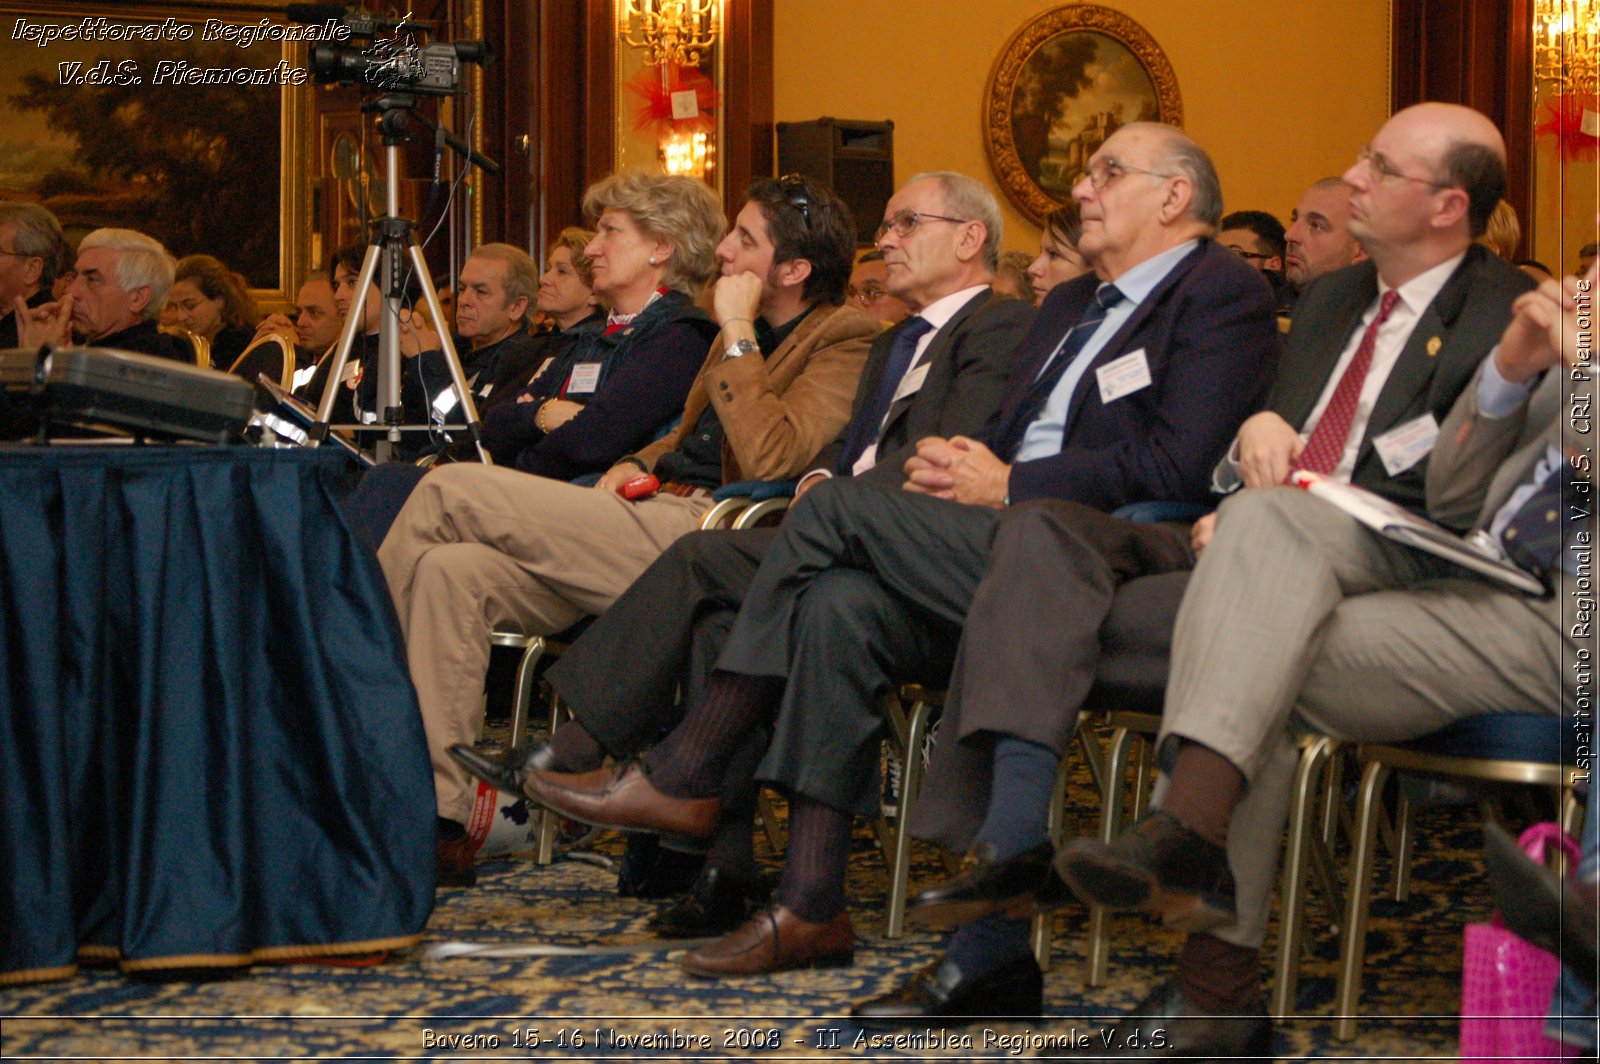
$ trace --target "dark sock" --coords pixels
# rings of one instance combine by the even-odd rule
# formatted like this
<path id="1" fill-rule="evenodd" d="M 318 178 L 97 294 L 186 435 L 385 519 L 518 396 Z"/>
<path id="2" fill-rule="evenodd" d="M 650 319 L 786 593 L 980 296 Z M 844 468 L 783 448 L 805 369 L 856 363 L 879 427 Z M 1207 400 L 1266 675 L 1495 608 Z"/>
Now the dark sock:
<path id="1" fill-rule="evenodd" d="M 1029 939 L 1030 921 L 1026 919 L 1008 919 L 993 912 L 962 926 L 952 936 L 945 950 L 946 959 L 954 963 L 967 979 L 981 977 L 1022 956 L 1031 954 Z"/>
<path id="2" fill-rule="evenodd" d="M 1200 744 L 1184 740 L 1175 759 L 1170 776 L 1170 786 L 1161 804 L 1162 809 L 1202 836 L 1221 845 L 1226 843 L 1228 825 L 1244 788 L 1244 777 L 1227 758 Z"/>
<path id="3" fill-rule="evenodd" d="M 684 798 L 719 797 L 729 763 L 751 731 L 770 717 L 784 685 L 782 679 L 713 671 L 700 704 L 694 706 L 669 736 L 641 759 L 645 771 L 653 786 L 669 796 Z"/>
<path id="4" fill-rule="evenodd" d="M 754 821 L 757 789 L 753 786 L 726 793 L 720 814 L 717 830 L 706 856 L 705 865 L 750 881 L 761 876 L 754 854 Z"/>
<path id="5" fill-rule="evenodd" d="M 443 841 L 449 841 L 464 838 L 466 834 L 465 825 L 456 821 L 442 817 L 436 817 L 436 830 L 437 838 Z"/>
<path id="6" fill-rule="evenodd" d="M 1200 1012 L 1210 1014 L 1244 1014 L 1259 1006 L 1262 992 L 1257 950 L 1232 944 L 1205 933 L 1191 933 L 1187 939 L 1179 955 L 1174 978 L 1187 1000 Z"/>
<path id="7" fill-rule="evenodd" d="M 976 843 L 988 843 L 994 847 L 996 860 L 1005 860 L 1048 840 L 1048 815 L 1059 764 L 1056 754 L 1048 747 L 1008 735 L 996 737 L 993 755 L 993 780 L 986 817 L 975 838 Z"/>
<path id="8" fill-rule="evenodd" d="M 557 768 L 562 772 L 573 773 L 587 772 L 599 768 L 603 764 L 606 752 L 597 740 L 574 718 L 559 725 L 550 736 L 549 745 Z"/>
<path id="9" fill-rule="evenodd" d="M 803 919 L 815 923 L 825 922 L 845 911 L 845 879 L 848 860 L 852 818 L 850 814 L 801 796 L 790 798 L 790 830 L 787 854 L 777 894 L 779 903 Z"/>

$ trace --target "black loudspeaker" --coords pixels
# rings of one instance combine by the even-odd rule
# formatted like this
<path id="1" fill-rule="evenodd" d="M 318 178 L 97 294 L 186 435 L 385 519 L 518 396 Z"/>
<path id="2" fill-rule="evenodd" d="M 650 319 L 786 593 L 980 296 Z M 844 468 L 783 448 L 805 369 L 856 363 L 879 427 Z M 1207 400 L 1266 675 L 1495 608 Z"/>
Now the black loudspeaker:
<path id="1" fill-rule="evenodd" d="M 858 244 L 872 244 L 894 186 L 893 121 L 860 121 L 824 117 L 808 122 L 777 122 L 779 174 L 802 173 L 830 187 L 848 207 L 855 222 Z"/>

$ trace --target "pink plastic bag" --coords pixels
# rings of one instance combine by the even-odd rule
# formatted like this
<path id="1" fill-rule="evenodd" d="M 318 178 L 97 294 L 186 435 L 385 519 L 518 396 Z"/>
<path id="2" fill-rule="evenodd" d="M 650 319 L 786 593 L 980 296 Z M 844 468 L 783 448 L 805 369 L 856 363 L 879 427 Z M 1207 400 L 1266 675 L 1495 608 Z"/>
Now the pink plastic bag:
<path id="1" fill-rule="evenodd" d="M 1469 923 L 1465 930 L 1462 982 L 1462 1015 L 1459 1046 L 1462 1064 L 1504 1064 L 1508 1061 L 1539 1061 L 1584 1057 L 1578 1049 L 1544 1037 L 1542 1030 L 1560 968 L 1558 957 L 1531 944 L 1505 928 L 1497 911 L 1491 923 Z M 1568 854 L 1568 868 L 1576 868 L 1580 847 L 1555 823 L 1541 823 L 1528 828 L 1518 840 L 1522 850 L 1535 860 L 1544 863 L 1547 845 L 1560 845 Z"/>

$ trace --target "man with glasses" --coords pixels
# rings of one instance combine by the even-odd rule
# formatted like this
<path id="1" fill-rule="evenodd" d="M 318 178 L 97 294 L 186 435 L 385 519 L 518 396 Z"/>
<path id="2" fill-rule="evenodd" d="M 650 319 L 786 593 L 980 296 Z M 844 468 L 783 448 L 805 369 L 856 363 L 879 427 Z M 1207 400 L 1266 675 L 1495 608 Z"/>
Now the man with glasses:
<path id="1" fill-rule="evenodd" d="M 887 269 L 882 251 L 875 248 L 860 256 L 852 273 L 847 291 L 850 298 L 858 302 L 868 313 L 888 326 L 898 324 L 914 311 L 904 301 L 890 292 L 886 285 Z"/>
<path id="2" fill-rule="evenodd" d="M 848 476 L 898 494 L 904 462 L 922 437 L 976 433 L 999 407 L 1034 315 L 1030 306 L 996 296 L 988 287 L 1001 237 L 1000 210 L 992 194 L 974 179 L 954 172 L 914 176 L 888 203 L 888 215 L 903 227 L 885 283 L 895 295 L 922 308 L 918 315 L 880 335 L 869 354 L 849 426 L 811 462 L 797 489 L 801 495 L 829 476 Z M 559 729 L 549 748 L 515 752 L 498 767 L 467 748 L 457 758 L 504 790 L 519 794 L 528 768 L 556 767 L 569 772 L 598 768 L 604 755 L 632 757 L 670 728 L 699 697 L 733 619 L 777 529 L 695 532 L 675 542 L 546 675 L 575 717 Z M 766 897 L 751 845 L 755 795 L 749 779 L 760 745 L 755 743 L 727 795 L 722 823 L 703 870 L 690 895 L 655 918 L 650 927 L 668 937 L 700 937 L 735 930 Z M 970 219 L 948 224 L 914 223 L 939 217 Z M 642 641 L 649 641 L 650 655 L 635 653 Z"/>
<path id="3" fill-rule="evenodd" d="M 1047 296 L 1021 349 L 1021 364 L 998 414 L 978 436 L 927 436 L 907 463 L 909 490 L 888 493 L 850 479 L 831 479 L 811 489 L 792 511 L 756 576 L 703 695 L 669 737 L 645 756 L 642 769 L 575 775 L 532 772 L 523 789 L 542 804 L 596 823 L 704 838 L 715 832 L 725 772 L 746 741 L 775 716 L 774 737 L 756 775 L 790 794 L 790 843 L 775 905 L 716 943 L 682 958 L 687 971 L 715 976 L 848 963 L 854 938 L 843 895 L 852 815 L 878 812 L 879 701 L 901 681 L 944 683 L 998 523 L 1031 499 L 1062 498 L 1106 510 L 1145 500 L 1205 500 L 1208 474 L 1242 418 L 1258 407 L 1279 354 L 1269 292 L 1245 262 L 1208 239 L 1221 213 L 1220 188 L 1208 156 L 1172 126 L 1137 123 L 1121 128 L 1099 148 L 1073 192 L 1083 208 L 1081 251 L 1099 273 L 1060 285 Z M 916 265 L 931 240 L 948 240 L 970 225 L 961 213 L 930 206 L 896 210 L 885 217 L 879 238 L 892 278 Z M 950 1015 L 1037 1015 L 1043 998 L 1037 966 L 980 985 L 950 988 Z"/>
<path id="4" fill-rule="evenodd" d="M 1542 560 L 1533 540 L 1520 552 L 1513 536 L 1524 516 L 1560 515 L 1540 494 L 1561 487 L 1559 388 L 1562 348 L 1556 323 L 1570 310 L 1577 281 L 1523 296 L 1533 282 L 1474 243 L 1505 187 L 1504 144 L 1490 120 L 1462 106 L 1423 103 L 1391 117 L 1343 177 L 1352 187 L 1350 228 L 1372 259 L 1313 285 L 1302 302 L 1281 381 L 1306 363 L 1328 365 L 1326 389 L 1300 384 L 1241 430 L 1238 467 L 1249 490 L 1224 505 L 1178 615 L 1158 760 L 1169 783 L 1159 809 L 1111 844 L 1076 840 L 1056 863 L 1080 897 L 1117 908 L 1165 911 L 1168 925 L 1189 932 L 1172 978 L 1145 998 L 1113 1036 L 1114 1056 L 1149 1056 L 1125 1037 L 1140 1025 L 1166 1030 L 1166 1056 L 1271 1056 L 1272 1030 L 1261 996 L 1259 963 L 1297 755 L 1288 724 L 1293 710 L 1336 738 L 1388 742 L 1414 738 L 1463 717 L 1520 708 L 1553 713 L 1573 705 L 1572 673 L 1561 668 L 1560 594 L 1543 600 L 1497 587 L 1437 558 L 1384 541 L 1309 494 L 1279 485 L 1291 468 L 1343 474 L 1458 530 L 1478 521 L 1517 563 L 1558 583 L 1564 528 L 1549 528 Z M 1308 440 L 1293 428 L 1296 410 L 1310 409 Z"/>
<path id="5" fill-rule="evenodd" d="M 0 350 L 18 347 L 18 313 L 14 304 L 20 298 L 30 311 L 52 301 L 54 280 L 67 265 L 69 248 L 59 222 L 51 212 L 34 204 L 9 202 L 0 204 Z"/>
<path id="6" fill-rule="evenodd" d="M 1282 273 L 1285 238 L 1283 225 L 1269 212 L 1255 210 L 1233 211 L 1221 220 L 1216 238 L 1218 243 L 1246 259 L 1254 267 L 1264 273 Z"/>
<path id="7" fill-rule="evenodd" d="M 511 623 L 529 634 L 553 634 L 606 609 L 673 540 L 694 529 L 712 505 L 711 490 L 727 480 L 793 477 L 843 427 L 877 323 L 843 298 L 854 243 L 848 209 L 833 194 L 802 177 L 758 180 L 715 255 L 722 266 L 714 304 L 720 327 L 675 430 L 634 456 L 619 461 L 593 488 L 468 462 L 433 471 L 419 483 L 378 553 L 396 601 L 407 614 L 410 667 L 429 739 L 441 822 L 438 858 L 441 876 L 460 885 L 472 882 L 475 845 L 461 828 L 473 803 L 473 782 L 446 750 L 476 736 L 492 627 Z M 658 490 L 636 483 L 648 473 L 658 481 Z"/>

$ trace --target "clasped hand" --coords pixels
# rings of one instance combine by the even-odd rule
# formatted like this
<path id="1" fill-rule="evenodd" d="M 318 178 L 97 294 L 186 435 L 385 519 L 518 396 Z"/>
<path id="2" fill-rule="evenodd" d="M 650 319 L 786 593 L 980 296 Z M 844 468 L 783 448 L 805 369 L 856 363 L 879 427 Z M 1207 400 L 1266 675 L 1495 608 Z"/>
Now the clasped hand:
<path id="1" fill-rule="evenodd" d="M 1010 464 L 1001 460 L 984 444 L 969 437 L 959 436 L 951 438 L 928 437 L 918 441 L 916 454 L 908 458 L 904 466 L 908 481 L 902 486 L 906 490 L 966 504 L 1002 508 L 1009 493 Z"/>

